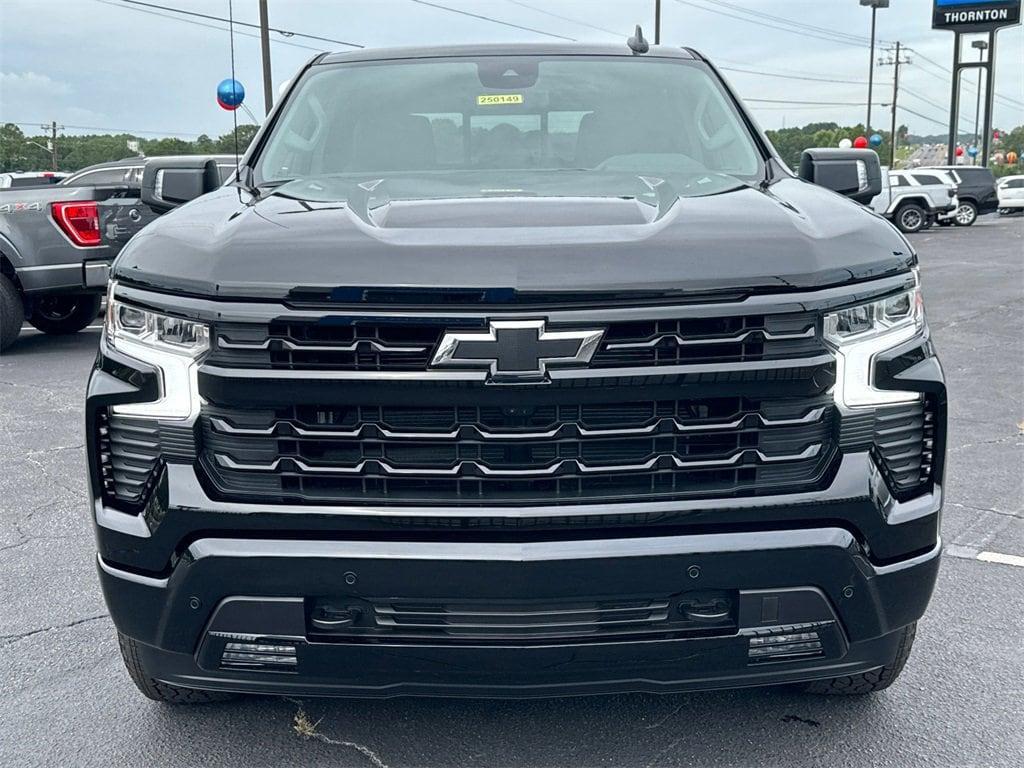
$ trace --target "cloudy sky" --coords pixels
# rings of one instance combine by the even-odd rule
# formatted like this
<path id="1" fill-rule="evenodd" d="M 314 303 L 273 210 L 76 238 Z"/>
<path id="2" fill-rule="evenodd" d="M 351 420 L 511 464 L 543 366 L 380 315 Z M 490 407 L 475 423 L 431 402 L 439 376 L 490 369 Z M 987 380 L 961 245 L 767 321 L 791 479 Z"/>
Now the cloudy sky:
<path id="1" fill-rule="evenodd" d="M 229 39 L 225 24 L 215 19 L 228 17 L 229 0 L 145 0 L 147 5 L 120 0 L 0 0 L 0 122 L 25 123 L 23 129 L 34 132 L 39 122 L 57 120 L 70 133 L 125 131 L 143 135 L 219 135 L 231 130 L 231 117 L 215 104 L 215 84 L 230 74 Z M 767 129 L 829 120 L 850 124 L 865 120 L 870 12 L 853 0 L 663 0 L 662 43 L 696 47 L 728 70 L 727 75 Z M 372 46 L 554 40 L 560 37 L 586 41 L 623 41 L 638 22 L 653 39 L 653 0 L 269 0 L 271 33 L 274 86 L 286 80 L 316 51 L 350 49 L 340 41 Z M 931 0 L 892 0 L 892 8 L 878 12 L 879 55 L 895 39 L 910 47 L 910 64 L 903 68 L 900 120 L 918 134 L 940 134 L 946 131 L 953 33 L 930 30 Z M 994 125 L 1007 128 L 1024 123 L 1024 34 L 1018 26 L 1000 32 Z M 255 30 L 239 25 L 236 30 L 236 74 L 248 90 L 247 107 L 262 116 L 260 53 Z M 876 67 L 873 123 L 888 126 L 892 67 Z M 232 0 L 236 22 L 258 22 L 258 0 Z M 973 130 L 976 90 L 965 91 L 960 129 Z M 176 9 L 217 18 L 189 16 L 165 9 Z"/>

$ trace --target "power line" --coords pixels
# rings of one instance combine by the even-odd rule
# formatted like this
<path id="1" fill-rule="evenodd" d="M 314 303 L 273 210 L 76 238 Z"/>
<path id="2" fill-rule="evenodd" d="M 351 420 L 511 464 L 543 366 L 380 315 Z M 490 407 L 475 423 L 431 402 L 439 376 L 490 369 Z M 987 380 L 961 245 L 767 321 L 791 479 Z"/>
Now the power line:
<path id="1" fill-rule="evenodd" d="M 915 91 L 903 86 L 901 90 L 907 94 L 918 99 L 923 102 L 940 110 L 944 110 L 948 107 L 923 96 Z"/>
<path id="2" fill-rule="evenodd" d="M 831 83 L 852 84 L 859 85 L 866 84 L 866 81 L 860 81 L 817 77 L 813 76 L 804 76 L 776 73 L 763 70 L 760 71 L 730 66 L 719 66 L 718 68 L 725 71 L 739 72 L 744 73 L 761 76 L 807 81 Z"/>
<path id="3" fill-rule="evenodd" d="M 227 26 L 223 27 L 177 16 L 136 7 L 126 6 L 116 0 L 95 0 L 93 1 L 121 9 L 153 16 L 222 32 L 227 31 Z M 285 40 L 270 40 L 273 43 L 321 53 L 323 49 Z M 236 30 L 236 35 L 258 39 L 260 35 Z"/>
<path id="4" fill-rule="evenodd" d="M 222 22 L 230 21 L 222 17 L 146 2 L 139 0 L 121 0 L 127 4 L 161 10 L 193 17 Z M 364 48 L 364 45 L 337 39 L 330 38 L 278 28 L 271 28 L 271 30 L 287 37 L 297 36 L 303 38 L 333 43 L 355 48 Z M 248 22 L 234 21 L 235 25 L 258 29 L 260 25 Z"/>
<path id="5" fill-rule="evenodd" d="M 703 0 L 710 4 L 730 9 L 736 12 L 788 25 L 817 33 L 844 38 L 862 45 L 869 48 L 870 38 L 824 27 L 808 24 L 779 16 L 741 7 L 723 0 Z M 878 40 L 877 42 L 884 44 L 892 44 L 888 41 Z"/>
<path id="6" fill-rule="evenodd" d="M 938 75 L 933 72 L 925 70 L 926 73 L 936 78 L 946 80 L 952 77 L 952 70 L 948 67 L 926 56 L 916 49 L 911 49 L 918 58 L 937 68 L 943 72 L 943 76 Z M 1002 94 L 994 93 L 995 98 L 1003 102 L 1005 107 L 1008 105 L 1020 108 L 1024 108 L 1024 102 Z M 962 81 L 962 86 L 966 89 L 974 92 L 975 88 L 972 83 L 966 81 Z"/>
<path id="7" fill-rule="evenodd" d="M 591 24 L 581 20 L 558 14 L 552 12 L 526 3 L 519 0 L 506 0 L 506 2 L 558 19 L 574 24 L 620 37 L 625 36 L 622 30 L 617 31 Z"/>
<path id="8" fill-rule="evenodd" d="M 159 131 L 90 126 L 64 124 L 63 128 L 67 129 L 82 130 L 91 130 L 115 133 L 132 134 L 147 134 L 165 137 L 174 137 L 167 134 L 185 135 L 197 137 L 203 134 L 193 132 L 177 131 Z M 14 121 L 4 120 L 1 124 L 11 124 L 19 126 L 40 126 L 43 121 Z"/>
<path id="9" fill-rule="evenodd" d="M 409 0 L 414 3 L 489 22 L 558 39 L 576 42 L 575 38 L 565 36 L 530 27 L 523 26 L 491 17 L 442 5 L 424 0 Z"/>
<path id="10" fill-rule="evenodd" d="M 863 106 L 864 102 L 819 101 L 810 101 L 756 98 L 745 98 L 741 101 L 748 102 L 773 104 L 796 105 L 839 106 Z M 888 102 L 874 102 L 873 106 L 889 106 Z"/>
<path id="11" fill-rule="evenodd" d="M 941 120 L 936 119 L 915 111 L 902 104 L 899 106 L 900 111 L 907 112 L 917 117 L 941 126 L 947 126 L 946 122 Z"/>
<path id="12" fill-rule="evenodd" d="M 678 3 L 708 12 L 717 14 L 748 23 L 815 39 L 838 43 L 860 48 L 869 48 L 869 45 L 852 41 L 844 38 L 832 35 L 828 36 L 787 26 L 757 20 L 718 9 L 700 5 L 689 0 L 674 0 Z"/>

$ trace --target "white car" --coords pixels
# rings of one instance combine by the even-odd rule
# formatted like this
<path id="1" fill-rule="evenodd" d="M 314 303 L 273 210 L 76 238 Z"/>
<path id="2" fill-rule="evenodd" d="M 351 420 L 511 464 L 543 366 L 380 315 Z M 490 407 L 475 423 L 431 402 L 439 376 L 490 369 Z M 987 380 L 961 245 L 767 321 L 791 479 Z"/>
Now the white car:
<path id="1" fill-rule="evenodd" d="M 997 184 L 997 188 L 999 212 L 1005 214 L 1024 209 L 1024 175 L 1014 175 L 1001 178 Z"/>
<path id="2" fill-rule="evenodd" d="M 11 172 L 0 174 L 0 189 L 6 189 L 28 187 L 36 187 L 57 184 L 71 174 L 60 172 Z"/>

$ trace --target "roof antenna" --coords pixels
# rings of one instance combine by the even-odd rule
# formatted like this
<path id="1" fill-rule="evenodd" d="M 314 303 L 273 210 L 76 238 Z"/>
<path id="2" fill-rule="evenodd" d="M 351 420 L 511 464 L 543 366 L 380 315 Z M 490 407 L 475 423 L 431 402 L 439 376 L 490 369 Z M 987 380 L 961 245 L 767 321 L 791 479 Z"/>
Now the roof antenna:
<path id="1" fill-rule="evenodd" d="M 650 48 L 648 41 L 643 36 L 642 30 L 640 25 L 636 25 L 634 36 L 630 37 L 627 41 L 628 46 L 634 54 L 643 54 L 648 52 Z"/>

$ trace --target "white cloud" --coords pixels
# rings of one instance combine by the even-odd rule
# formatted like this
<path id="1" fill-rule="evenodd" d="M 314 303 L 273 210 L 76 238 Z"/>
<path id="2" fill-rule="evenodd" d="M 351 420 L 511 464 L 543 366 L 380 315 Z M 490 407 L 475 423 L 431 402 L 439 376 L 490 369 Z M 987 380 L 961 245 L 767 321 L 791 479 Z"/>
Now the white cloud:
<path id="1" fill-rule="evenodd" d="M 71 86 L 66 82 L 55 80 L 47 75 L 30 71 L 28 72 L 0 72 L 0 98 L 5 105 L 12 103 L 21 98 L 49 98 L 63 96 L 73 93 Z"/>

